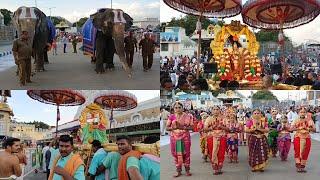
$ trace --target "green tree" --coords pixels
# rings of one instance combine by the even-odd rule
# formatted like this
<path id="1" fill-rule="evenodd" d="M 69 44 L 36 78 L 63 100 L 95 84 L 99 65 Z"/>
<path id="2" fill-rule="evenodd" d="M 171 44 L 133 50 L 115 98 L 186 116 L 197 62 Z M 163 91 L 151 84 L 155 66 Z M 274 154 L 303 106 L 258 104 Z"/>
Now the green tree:
<path id="1" fill-rule="evenodd" d="M 82 27 L 84 23 L 88 20 L 88 17 L 84 17 L 80 19 L 78 19 L 80 20 L 72 24 L 74 25 L 71 26 L 75 27 L 77 26 L 78 27 Z"/>
<path id="2" fill-rule="evenodd" d="M 13 14 L 10 10 L 4 9 L 0 9 L 0 11 L 4 17 L 4 24 L 7 25 L 11 22 L 11 15 Z"/>
<path id="3" fill-rule="evenodd" d="M 51 22 L 52 21 L 54 25 L 56 25 L 60 23 L 61 19 L 58 18 L 54 16 L 52 16 L 51 18 Z M 49 17 L 50 19 L 50 16 Z"/>
<path id="4" fill-rule="evenodd" d="M 181 17 L 177 19 L 178 18 L 173 17 L 170 22 L 169 21 L 167 25 L 168 27 L 177 26 L 185 28 L 186 32 L 187 37 L 188 36 L 192 35 L 192 34 L 196 29 L 196 24 L 198 20 L 198 16 L 188 15 Z M 206 29 L 210 24 L 215 24 L 211 20 L 205 17 L 203 17 L 201 21 L 202 27 L 202 29 Z"/>
<path id="5" fill-rule="evenodd" d="M 270 42 L 268 41 L 276 42 L 278 41 L 278 37 L 279 31 L 277 30 L 260 30 L 259 32 L 255 33 L 256 37 L 258 42 Z M 284 34 L 285 40 L 286 41 L 290 41 L 288 37 Z"/>
<path id="6" fill-rule="evenodd" d="M 277 97 L 271 92 L 267 90 L 261 90 L 263 91 L 258 91 L 252 95 L 252 100 L 274 100 L 278 101 Z"/>

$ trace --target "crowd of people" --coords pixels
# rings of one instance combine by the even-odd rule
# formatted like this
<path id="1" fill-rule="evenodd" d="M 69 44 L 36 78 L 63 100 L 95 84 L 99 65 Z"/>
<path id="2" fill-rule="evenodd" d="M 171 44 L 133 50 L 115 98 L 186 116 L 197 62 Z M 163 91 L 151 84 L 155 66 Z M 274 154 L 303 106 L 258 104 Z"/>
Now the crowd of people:
<path id="1" fill-rule="evenodd" d="M 261 60 L 262 71 L 261 75 L 262 85 L 264 89 L 277 89 L 276 85 L 281 83 L 298 87 L 309 85 L 311 89 L 320 90 L 320 74 L 319 63 L 320 55 L 311 56 L 313 55 L 290 54 L 277 58 L 275 56 L 267 55 L 262 55 Z M 201 79 L 208 78 L 205 76 L 212 74 L 214 75 L 214 72 L 206 73 L 205 64 L 209 62 L 211 58 L 206 52 L 205 55 L 201 55 L 200 60 L 200 78 L 193 83 L 197 84 L 194 86 L 186 80 L 189 74 L 195 77 L 196 73 L 197 62 L 196 55 L 191 57 L 182 55 L 170 57 L 166 56 L 162 57 L 160 61 L 161 67 L 161 73 L 160 80 L 162 89 L 170 89 L 191 90 L 199 88 L 200 85 L 202 90 L 207 90 L 207 83 Z M 234 90 L 240 88 L 240 83 L 235 80 L 232 81 L 222 80 L 218 86 L 222 89 L 227 89 Z"/>
<path id="2" fill-rule="evenodd" d="M 263 76 L 267 76 L 264 78 L 270 79 L 270 82 L 275 83 L 282 83 L 286 84 L 300 87 L 306 85 L 311 86 L 311 88 L 316 90 L 320 89 L 320 74 L 319 63 L 320 55 L 313 58 L 311 56 L 305 55 L 289 54 L 291 55 L 284 56 L 280 58 L 276 58 L 272 56 L 267 56 L 263 55 L 261 61 L 264 70 Z M 272 70 L 275 66 L 272 65 L 279 65 L 276 71 Z"/>
<path id="3" fill-rule="evenodd" d="M 74 179 L 83 180 L 87 177 L 98 180 L 111 179 L 118 179 L 127 180 L 131 179 L 138 180 L 149 180 L 160 179 L 160 158 L 150 154 L 143 154 L 140 152 L 132 149 L 132 144 L 131 139 L 127 136 L 118 136 L 116 141 L 118 148 L 118 152 L 109 152 L 105 151 L 102 145 L 98 140 L 94 140 L 91 142 L 92 146 L 93 157 L 90 163 L 85 165 L 80 155 L 76 152 L 74 152 L 73 138 L 68 135 L 61 135 L 58 139 L 46 144 L 42 151 L 43 155 L 43 169 L 47 174 L 47 179 L 51 180 L 68 179 Z M 18 177 L 23 180 L 23 164 L 26 164 L 26 157 L 20 143 L 20 139 L 14 138 L 7 138 L 4 143 L 4 151 L 0 153 L 0 179 L 8 179 Z M 150 136 L 144 140 L 144 144 L 151 144 L 159 138 L 153 138 Z M 86 166 L 88 166 L 86 171 Z"/>
<path id="4" fill-rule="evenodd" d="M 169 133 L 170 139 L 171 154 L 173 156 L 177 173 L 174 177 L 182 176 L 183 165 L 187 176 L 191 176 L 190 168 L 191 164 L 190 158 L 192 153 L 191 148 L 191 140 L 190 131 L 196 132 L 200 132 L 200 148 L 203 155 L 203 160 L 211 163 L 214 175 L 222 174 L 222 170 L 226 153 L 230 163 L 239 163 L 238 159 L 239 145 L 247 145 L 248 149 L 248 161 L 252 172 L 263 172 L 265 168 L 269 158 L 279 156 L 282 161 L 287 161 L 289 154 L 291 143 L 293 141 L 294 156 L 296 169 L 298 173 L 305 173 L 309 154 L 311 149 L 311 133 L 320 131 L 320 107 L 293 107 L 284 108 L 268 107 L 262 107 L 255 109 L 231 106 L 215 106 L 205 109 L 189 110 L 185 109 L 182 103 L 178 101 L 170 107 L 161 107 L 161 132 L 162 136 Z"/>
<path id="5" fill-rule="evenodd" d="M 160 78 L 161 88 L 168 90 L 174 89 L 183 90 L 208 90 L 209 88 L 206 80 L 202 77 L 196 80 L 197 62 L 196 56 L 192 56 L 192 57 L 180 55 L 181 56 L 170 57 L 164 56 L 166 57 L 160 57 L 160 66 L 161 64 Z M 203 63 L 207 61 L 207 56 L 201 57 L 201 61 L 200 66 L 202 72 L 203 70 Z"/>

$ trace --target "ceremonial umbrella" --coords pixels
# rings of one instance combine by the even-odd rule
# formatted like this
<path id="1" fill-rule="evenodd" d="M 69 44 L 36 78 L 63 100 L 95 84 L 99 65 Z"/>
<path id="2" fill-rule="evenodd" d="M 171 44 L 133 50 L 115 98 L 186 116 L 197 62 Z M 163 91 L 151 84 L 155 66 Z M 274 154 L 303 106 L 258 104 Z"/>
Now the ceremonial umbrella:
<path id="1" fill-rule="evenodd" d="M 72 90 L 28 90 L 27 92 L 28 96 L 35 100 L 37 100 L 43 103 L 47 104 L 56 105 L 57 107 L 57 111 L 56 130 L 56 136 L 57 138 L 58 130 L 58 122 L 60 119 L 60 115 L 59 106 L 77 106 L 82 104 L 85 102 L 85 98 L 83 95 L 76 91 Z"/>
<path id="2" fill-rule="evenodd" d="M 292 28 L 308 23 L 313 20 L 319 15 L 320 11 L 320 2 L 317 0 L 249 0 L 243 5 L 242 13 L 243 21 L 250 26 L 258 28 L 280 30 L 278 38 L 279 45 L 283 45 L 284 41 L 284 37 L 281 29 Z"/>
<path id="3" fill-rule="evenodd" d="M 136 107 L 137 107 L 137 100 L 136 96 L 126 91 L 118 90 L 109 90 L 107 91 L 101 91 L 94 100 L 94 104 L 95 103 L 99 105 L 104 109 L 109 110 L 111 110 L 110 123 L 109 131 L 109 135 L 110 137 L 111 124 L 113 120 L 113 111 L 124 111 L 128 110 L 133 109 Z"/>
<path id="4" fill-rule="evenodd" d="M 174 9 L 183 13 L 199 16 L 197 24 L 197 29 L 199 36 L 198 43 L 197 66 L 197 78 L 199 78 L 200 59 L 201 43 L 201 19 L 203 16 L 208 17 L 218 17 L 222 18 L 227 17 L 231 17 L 240 14 L 242 6 L 241 7 L 242 1 L 243 0 L 163 0 L 168 6 Z"/>

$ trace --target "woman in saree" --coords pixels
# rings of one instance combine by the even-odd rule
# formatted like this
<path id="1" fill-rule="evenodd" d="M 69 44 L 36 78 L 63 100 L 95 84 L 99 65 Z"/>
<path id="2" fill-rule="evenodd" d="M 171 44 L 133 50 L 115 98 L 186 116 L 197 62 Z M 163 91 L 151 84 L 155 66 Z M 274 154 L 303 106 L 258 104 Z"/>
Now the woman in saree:
<path id="1" fill-rule="evenodd" d="M 294 136 L 294 142 L 293 140 L 294 146 L 294 154 L 297 171 L 297 172 L 301 173 L 302 172 L 306 172 L 305 167 L 307 162 L 311 147 L 311 141 L 310 132 L 315 132 L 315 126 L 313 120 L 309 118 L 307 118 L 307 111 L 304 107 L 300 109 L 299 114 L 299 119 L 295 121 L 292 125 L 291 130 L 296 132 Z"/>
<path id="2" fill-rule="evenodd" d="M 220 109 L 217 105 L 212 108 L 212 115 L 208 117 L 205 123 L 204 129 L 207 134 L 207 143 L 208 155 L 212 165 L 212 167 L 214 171 L 214 175 L 217 175 L 222 174 L 222 169 L 225 156 L 226 148 L 226 137 L 225 132 L 227 129 L 223 121 L 223 117 L 222 117 Z"/>
<path id="3" fill-rule="evenodd" d="M 207 148 L 206 137 L 207 139 L 206 132 L 204 130 L 204 126 L 205 122 L 209 115 L 205 112 L 202 112 L 200 115 L 202 120 L 198 123 L 197 128 L 199 130 L 200 136 L 200 145 L 201 153 L 203 154 L 202 159 L 205 161 L 203 162 L 207 162 L 207 158 L 208 154 Z"/>
<path id="4" fill-rule="evenodd" d="M 263 172 L 266 165 L 268 161 L 268 148 L 267 137 L 264 135 L 269 131 L 268 126 L 268 124 L 266 120 L 262 115 L 261 110 L 257 109 L 252 112 L 252 117 L 246 122 L 246 126 L 245 131 L 249 134 L 248 138 L 249 158 L 249 164 L 251 167 L 252 172 L 254 172 L 258 171 Z"/>
<path id="5" fill-rule="evenodd" d="M 227 151 L 229 159 L 229 163 L 238 163 L 238 138 L 237 133 L 240 132 L 239 125 L 236 118 L 236 115 L 233 109 L 231 108 L 227 110 L 225 115 L 226 119 L 226 127 L 228 128 L 227 135 Z"/>
<path id="6" fill-rule="evenodd" d="M 269 152 L 270 156 L 275 157 L 276 157 L 277 152 L 278 150 L 277 143 L 278 133 L 277 128 L 280 123 L 277 118 L 278 112 L 275 108 L 272 108 L 271 113 L 271 117 L 272 118 L 268 119 L 268 123 L 269 131 L 268 136 Z"/>
<path id="7" fill-rule="evenodd" d="M 277 130 L 279 134 L 278 137 L 277 141 L 279 151 L 279 155 L 281 159 L 281 161 L 285 161 L 287 160 L 288 154 L 290 150 L 291 142 L 290 129 L 290 125 L 289 123 L 286 115 L 283 115 L 281 118 L 281 124 L 278 125 Z"/>
<path id="8" fill-rule="evenodd" d="M 182 175 L 182 167 L 184 163 L 186 174 L 187 176 L 191 176 L 190 169 L 190 156 L 191 140 L 189 131 L 193 129 L 193 119 L 190 115 L 183 112 L 183 107 L 182 103 L 178 102 L 175 102 L 173 106 L 174 112 L 174 114 L 171 114 L 168 119 L 166 127 L 167 131 L 170 131 L 170 142 L 171 152 L 174 158 L 176 167 L 177 174 L 173 177 L 178 177 Z"/>

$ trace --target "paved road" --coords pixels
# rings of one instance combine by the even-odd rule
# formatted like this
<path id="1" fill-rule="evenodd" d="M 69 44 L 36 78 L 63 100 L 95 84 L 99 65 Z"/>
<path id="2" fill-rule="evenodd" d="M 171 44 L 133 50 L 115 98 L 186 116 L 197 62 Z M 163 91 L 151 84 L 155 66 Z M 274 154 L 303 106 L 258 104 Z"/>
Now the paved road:
<path id="1" fill-rule="evenodd" d="M 68 53 L 64 54 L 61 52 L 63 48 L 59 47 L 58 56 L 52 56 L 51 52 L 49 52 L 49 62 L 51 63 L 45 66 L 47 71 L 37 73 L 32 78 L 33 83 L 23 87 L 19 87 L 18 78 L 15 74 L 16 70 L 12 56 L 8 56 L 4 59 L 0 59 L 0 80 L 1 88 L 10 89 L 56 89 L 61 88 L 84 89 L 158 89 L 159 87 L 160 71 L 159 58 L 160 60 L 159 53 L 154 54 L 154 63 L 152 69 L 147 72 L 143 72 L 142 57 L 140 54 L 135 54 L 133 68 L 133 76 L 130 80 L 121 66 L 117 55 L 116 54 L 114 60 L 116 68 L 115 71 L 104 73 L 106 74 L 96 74 L 95 70 L 95 65 L 90 63 L 90 57 L 82 55 L 82 51 L 77 54 L 71 53 L 71 44 L 68 47 Z"/>
<path id="2" fill-rule="evenodd" d="M 173 178 L 172 175 L 175 174 L 175 168 L 171 154 L 169 145 L 161 146 L 161 179 L 167 180 L 171 179 L 196 180 L 213 180 L 268 180 L 272 179 L 277 180 L 299 180 L 303 179 L 308 180 L 318 180 L 320 175 L 320 142 L 313 140 L 312 142 L 312 146 L 308 164 L 307 165 L 307 173 L 302 174 L 296 173 L 294 160 L 293 153 L 293 146 L 291 146 L 290 154 L 287 162 L 281 162 L 279 158 L 271 158 L 267 167 L 264 173 L 251 173 L 247 160 L 247 146 L 240 146 L 239 155 L 240 164 L 229 164 L 227 157 L 223 168 L 224 174 L 222 175 L 214 176 L 211 168 L 210 163 L 204 163 L 201 158 L 201 154 L 199 144 L 199 134 L 192 135 L 191 160 L 191 171 L 193 174 L 190 178 L 184 175 L 178 178 Z M 160 138 L 167 140 L 168 138 L 167 136 L 163 136 Z M 163 142 L 162 144 L 168 144 Z"/>

